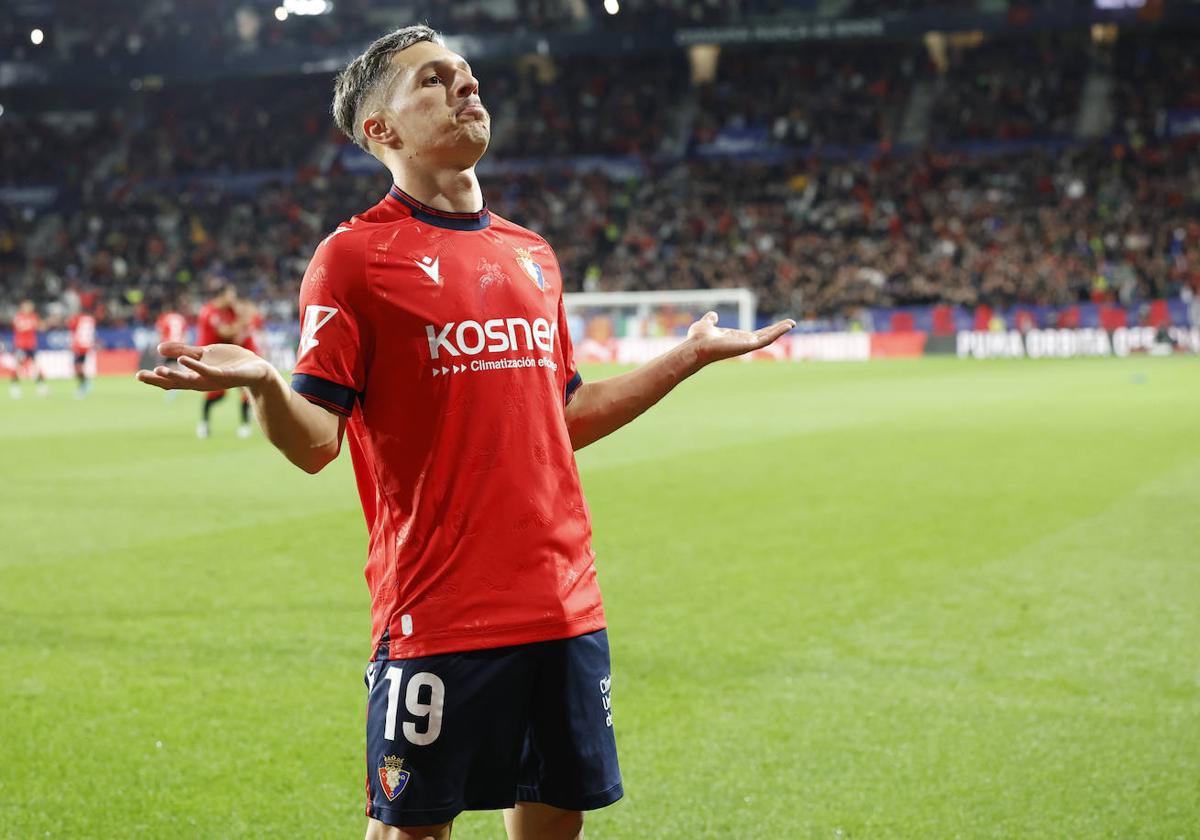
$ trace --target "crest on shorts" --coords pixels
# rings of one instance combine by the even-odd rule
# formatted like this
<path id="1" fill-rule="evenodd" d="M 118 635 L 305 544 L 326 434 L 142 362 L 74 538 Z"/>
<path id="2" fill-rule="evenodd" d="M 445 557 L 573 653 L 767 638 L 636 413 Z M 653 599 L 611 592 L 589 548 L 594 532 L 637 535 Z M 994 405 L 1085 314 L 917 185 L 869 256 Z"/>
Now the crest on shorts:
<path id="1" fill-rule="evenodd" d="M 541 266 L 533 259 L 529 250 L 524 248 L 516 248 L 516 261 L 524 271 L 529 278 L 537 285 L 539 289 L 544 291 L 546 286 L 544 275 Z"/>
<path id="2" fill-rule="evenodd" d="M 393 755 L 388 755 L 383 758 L 379 766 L 378 771 L 382 789 L 388 800 L 391 801 L 398 797 L 404 790 L 411 776 L 411 772 L 403 768 L 404 759 Z"/>

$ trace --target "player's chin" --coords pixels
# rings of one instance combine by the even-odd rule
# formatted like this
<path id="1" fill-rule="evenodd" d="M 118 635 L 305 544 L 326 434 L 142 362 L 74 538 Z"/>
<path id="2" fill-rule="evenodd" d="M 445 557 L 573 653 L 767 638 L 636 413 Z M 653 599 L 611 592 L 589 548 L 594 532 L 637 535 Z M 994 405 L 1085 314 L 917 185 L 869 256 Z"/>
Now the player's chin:
<path id="1" fill-rule="evenodd" d="M 469 112 L 460 116 L 457 121 L 461 130 L 473 132 L 484 132 L 490 136 L 490 118 L 484 113 Z"/>
<path id="2" fill-rule="evenodd" d="M 474 146 L 479 146 L 484 150 L 490 141 L 490 124 L 485 120 L 460 121 L 458 133 L 460 138 Z"/>

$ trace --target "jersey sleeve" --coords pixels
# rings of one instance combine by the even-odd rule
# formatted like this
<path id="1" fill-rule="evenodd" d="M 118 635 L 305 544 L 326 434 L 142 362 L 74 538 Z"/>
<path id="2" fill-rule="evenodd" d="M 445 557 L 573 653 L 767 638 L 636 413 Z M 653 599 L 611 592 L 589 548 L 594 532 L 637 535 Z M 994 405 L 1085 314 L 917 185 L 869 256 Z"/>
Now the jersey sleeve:
<path id="1" fill-rule="evenodd" d="M 307 269 L 301 286 L 299 303 L 301 335 L 291 388 L 310 401 L 344 416 L 351 416 L 356 402 L 364 395 L 367 368 L 364 347 L 369 337 L 363 291 L 364 281 L 364 255 L 354 247 L 356 237 L 335 234 L 325 240 L 317 249 Z"/>
<path id="2" fill-rule="evenodd" d="M 575 363 L 573 349 L 564 302 L 560 292 L 558 307 L 558 327 L 559 341 L 562 357 L 562 366 L 564 374 L 564 404 L 569 403 L 578 388 L 582 383 L 582 378 Z"/>

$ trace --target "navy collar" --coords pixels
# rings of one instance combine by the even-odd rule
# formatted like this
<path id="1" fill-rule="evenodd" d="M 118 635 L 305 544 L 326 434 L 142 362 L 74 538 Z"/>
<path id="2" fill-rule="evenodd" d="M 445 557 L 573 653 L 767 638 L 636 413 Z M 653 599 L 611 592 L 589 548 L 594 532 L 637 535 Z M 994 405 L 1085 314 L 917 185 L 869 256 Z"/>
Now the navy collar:
<path id="1" fill-rule="evenodd" d="M 462 231 L 471 231 L 484 229 L 490 226 L 490 214 L 486 205 L 480 211 L 473 213 L 454 213 L 440 210 L 422 203 L 403 191 L 394 184 L 390 189 L 387 197 L 404 206 L 413 217 L 428 224 L 446 229 Z"/>

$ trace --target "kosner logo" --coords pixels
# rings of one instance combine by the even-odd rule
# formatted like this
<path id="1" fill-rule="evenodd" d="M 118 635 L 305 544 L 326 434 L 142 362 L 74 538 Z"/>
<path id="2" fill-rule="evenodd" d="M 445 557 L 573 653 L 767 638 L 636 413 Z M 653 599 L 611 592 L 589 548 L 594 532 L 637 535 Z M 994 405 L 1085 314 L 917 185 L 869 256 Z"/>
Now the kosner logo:
<path id="1" fill-rule="evenodd" d="M 482 323 L 472 320 L 448 323 L 439 329 L 433 325 L 425 326 L 432 360 L 438 360 L 442 352 L 451 357 L 477 355 L 485 351 L 495 353 L 513 350 L 541 350 L 551 353 L 558 324 L 539 317 L 532 322 L 522 318 L 488 319 Z"/>

